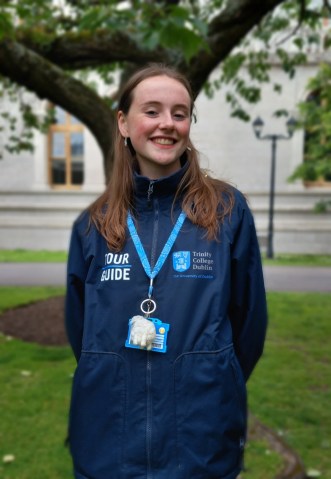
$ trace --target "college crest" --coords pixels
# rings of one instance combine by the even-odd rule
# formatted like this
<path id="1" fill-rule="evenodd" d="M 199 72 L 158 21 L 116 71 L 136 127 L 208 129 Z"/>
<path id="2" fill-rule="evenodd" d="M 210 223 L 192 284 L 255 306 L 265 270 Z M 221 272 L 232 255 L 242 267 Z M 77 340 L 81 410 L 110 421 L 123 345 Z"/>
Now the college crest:
<path id="1" fill-rule="evenodd" d="M 188 251 L 180 251 L 178 252 L 174 252 L 173 255 L 173 267 L 176 272 L 183 272 L 189 269 L 191 263 L 190 256 L 190 252 Z"/>

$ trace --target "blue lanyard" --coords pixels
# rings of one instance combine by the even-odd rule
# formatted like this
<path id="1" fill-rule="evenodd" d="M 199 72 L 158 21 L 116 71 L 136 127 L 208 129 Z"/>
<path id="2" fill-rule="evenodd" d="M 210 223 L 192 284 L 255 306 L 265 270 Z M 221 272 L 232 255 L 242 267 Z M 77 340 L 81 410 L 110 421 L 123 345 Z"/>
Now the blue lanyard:
<path id="1" fill-rule="evenodd" d="M 163 248 L 157 261 L 153 269 L 152 270 L 143 246 L 140 239 L 136 229 L 130 212 L 128 212 L 127 221 L 127 225 L 138 255 L 144 269 L 147 275 L 150 279 L 150 285 L 148 295 L 149 298 L 151 298 L 153 290 L 153 281 L 161 269 L 166 260 L 175 241 L 186 218 L 186 214 L 183 210 L 178 218 L 176 223 L 166 243 Z"/>

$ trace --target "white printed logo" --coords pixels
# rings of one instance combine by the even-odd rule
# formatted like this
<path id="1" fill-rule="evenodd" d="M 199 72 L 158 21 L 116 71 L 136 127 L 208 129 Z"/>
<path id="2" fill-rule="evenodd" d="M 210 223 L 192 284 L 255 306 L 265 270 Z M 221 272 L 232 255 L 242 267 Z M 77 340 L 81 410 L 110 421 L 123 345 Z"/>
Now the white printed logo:
<path id="1" fill-rule="evenodd" d="M 122 254 L 118 254 L 108 253 L 105 256 L 105 265 L 102 269 L 101 281 L 109 281 L 130 280 L 130 274 L 131 266 L 129 263 L 129 253 Z"/>

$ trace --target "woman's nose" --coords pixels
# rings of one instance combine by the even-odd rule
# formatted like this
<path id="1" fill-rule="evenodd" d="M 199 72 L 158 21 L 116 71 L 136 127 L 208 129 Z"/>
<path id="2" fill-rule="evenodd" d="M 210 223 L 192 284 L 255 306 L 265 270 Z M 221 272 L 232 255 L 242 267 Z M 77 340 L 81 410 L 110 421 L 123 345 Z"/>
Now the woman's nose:
<path id="1" fill-rule="evenodd" d="M 161 115 L 160 120 L 159 127 L 165 129 L 170 129 L 174 127 L 174 122 L 171 113 L 166 113 L 166 112 Z"/>

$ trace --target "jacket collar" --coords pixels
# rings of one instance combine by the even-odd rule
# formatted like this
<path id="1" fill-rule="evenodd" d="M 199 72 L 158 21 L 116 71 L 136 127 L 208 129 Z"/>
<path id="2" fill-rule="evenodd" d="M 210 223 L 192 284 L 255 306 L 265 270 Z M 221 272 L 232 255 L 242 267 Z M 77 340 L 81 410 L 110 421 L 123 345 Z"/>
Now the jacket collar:
<path id="1" fill-rule="evenodd" d="M 188 161 L 185 161 L 184 165 L 177 171 L 171 175 L 166 177 L 159 178 L 155 180 L 151 180 L 144 176 L 139 175 L 138 173 L 134 173 L 134 195 L 136 200 L 140 203 L 141 200 L 151 200 L 155 198 L 174 196 L 181 181 L 188 168 Z"/>

